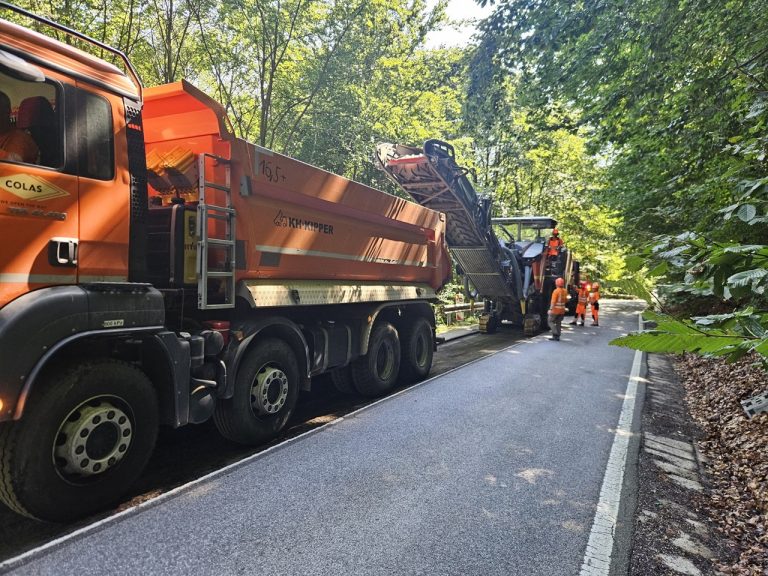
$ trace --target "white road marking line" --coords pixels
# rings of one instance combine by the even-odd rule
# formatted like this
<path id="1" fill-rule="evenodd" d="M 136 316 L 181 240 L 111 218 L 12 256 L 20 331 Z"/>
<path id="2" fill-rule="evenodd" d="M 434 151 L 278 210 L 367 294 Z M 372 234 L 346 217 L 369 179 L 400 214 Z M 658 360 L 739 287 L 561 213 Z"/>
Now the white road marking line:
<path id="1" fill-rule="evenodd" d="M 600 492 L 597 508 L 580 572 L 580 576 L 608 576 L 611 565 L 611 559 L 627 460 L 629 443 L 636 402 L 637 387 L 642 367 L 644 353 L 636 351 L 619 419 Z M 642 313 L 637 320 L 642 331 Z"/>

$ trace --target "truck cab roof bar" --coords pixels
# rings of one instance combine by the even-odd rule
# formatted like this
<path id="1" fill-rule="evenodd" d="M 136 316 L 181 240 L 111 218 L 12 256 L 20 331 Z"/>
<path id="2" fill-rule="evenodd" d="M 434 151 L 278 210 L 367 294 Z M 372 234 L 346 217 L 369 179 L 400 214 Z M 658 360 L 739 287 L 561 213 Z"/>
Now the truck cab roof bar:
<path id="1" fill-rule="evenodd" d="M 142 92 L 143 86 L 139 75 L 127 56 L 121 51 L 100 41 L 66 26 L 8 2 L 0 0 L 0 8 L 10 10 L 45 25 L 111 53 L 119 58 L 123 63 L 137 88 L 139 95 L 139 100 L 142 100 Z"/>

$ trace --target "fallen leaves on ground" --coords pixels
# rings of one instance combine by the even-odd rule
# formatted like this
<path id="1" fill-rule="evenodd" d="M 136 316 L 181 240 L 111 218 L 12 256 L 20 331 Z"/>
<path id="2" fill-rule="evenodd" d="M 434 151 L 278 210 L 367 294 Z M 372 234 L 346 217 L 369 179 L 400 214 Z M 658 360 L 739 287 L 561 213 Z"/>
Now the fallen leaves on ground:
<path id="1" fill-rule="evenodd" d="M 761 413 L 749 419 L 742 408 L 741 401 L 768 391 L 768 375 L 755 356 L 748 357 L 731 364 L 722 359 L 708 358 L 687 354 L 679 357 L 676 363 L 678 376 L 686 389 L 686 397 L 690 413 L 706 435 L 698 444 L 707 462 L 705 466 L 711 483 L 710 513 L 726 537 L 735 542 L 740 548 L 739 562 L 734 564 L 717 566 L 722 573 L 738 575 L 768 575 L 768 420 L 768 413 Z"/>

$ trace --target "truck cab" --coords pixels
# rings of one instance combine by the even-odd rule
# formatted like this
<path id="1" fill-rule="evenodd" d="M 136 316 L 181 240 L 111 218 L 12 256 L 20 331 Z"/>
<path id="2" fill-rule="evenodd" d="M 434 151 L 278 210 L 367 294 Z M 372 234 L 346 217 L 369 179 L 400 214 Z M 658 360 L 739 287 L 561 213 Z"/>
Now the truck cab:
<path id="1" fill-rule="evenodd" d="M 0 305 L 7 303 L 20 295 L 43 286 L 95 281 L 127 282 L 129 276 L 128 244 L 130 219 L 125 218 L 131 200 L 129 171 L 124 159 L 128 157 L 126 130 L 126 96 L 120 95 L 128 86 L 115 87 L 91 85 L 73 79 L 76 69 L 83 64 L 73 56 L 68 60 L 72 71 L 65 75 L 44 56 L 35 57 L 35 51 L 20 42 L 16 45 L 4 45 L 0 54 L 0 91 L 7 96 L 10 108 L 5 132 L 23 132 L 33 141 L 37 154 L 23 156 L 0 152 L 0 189 L 0 226 L 13 241 L 0 247 Z M 10 23 L 1 23 L 0 28 L 7 43 L 19 36 Z M 27 54 L 22 62 L 14 52 Z M 31 32 L 26 35 L 30 44 L 35 39 Z M 134 87 L 130 95 L 135 99 L 139 95 Z M 115 78 L 125 77 L 115 69 Z"/>

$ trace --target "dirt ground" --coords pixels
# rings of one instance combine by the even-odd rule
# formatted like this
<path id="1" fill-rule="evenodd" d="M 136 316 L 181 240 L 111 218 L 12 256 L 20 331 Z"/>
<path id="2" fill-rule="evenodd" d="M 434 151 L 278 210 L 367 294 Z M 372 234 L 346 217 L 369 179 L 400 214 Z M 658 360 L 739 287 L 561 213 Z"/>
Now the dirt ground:
<path id="1" fill-rule="evenodd" d="M 732 561 L 719 562 L 716 567 L 721 573 L 747 575 L 768 574 L 768 451 L 768 413 L 760 413 L 749 419 L 740 402 L 768 391 L 768 374 L 756 356 L 751 356 L 729 365 L 725 360 L 686 355 L 676 360 L 676 372 L 686 391 L 686 401 L 690 414 L 702 433 L 698 445 L 706 460 L 705 469 L 710 483 L 706 509 L 723 537 L 734 546 L 738 556 Z"/>
<path id="2" fill-rule="evenodd" d="M 729 365 L 725 360 L 688 355 L 676 357 L 651 355 L 642 427 L 644 437 L 651 435 L 689 442 L 695 450 L 700 490 L 687 489 L 671 481 L 648 450 L 641 449 L 638 465 L 639 489 L 630 570 L 631 576 L 686 574 L 723 575 L 768 575 L 768 433 L 768 414 L 759 414 L 749 419 L 740 402 L 768 390 L 768 376 L 755 356 Z M 686 554 L 680 550 L 683 540 L 701 545 L 700 551 Z M 670 559 L 679 560 L 677 566 L 671 566 Z"/>

